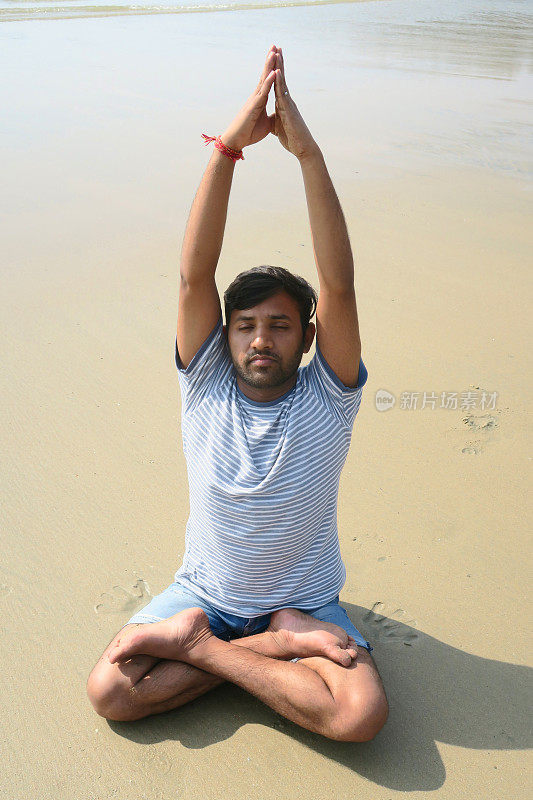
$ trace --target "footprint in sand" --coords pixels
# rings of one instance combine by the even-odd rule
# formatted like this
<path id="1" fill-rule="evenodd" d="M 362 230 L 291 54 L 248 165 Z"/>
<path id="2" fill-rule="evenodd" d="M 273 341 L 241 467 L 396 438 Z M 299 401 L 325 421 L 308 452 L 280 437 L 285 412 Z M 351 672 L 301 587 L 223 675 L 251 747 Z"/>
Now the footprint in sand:
<path id="1" fill-rule="evenodd" d="M 468 442 L 466 446 L 462 448 L 461 452 L 467 454 L 474 454 L 476 455 L 484 451 L 480 440 L 472 441 Z"/>
<path id="2" fill-rule="evenodd" d="M 477 415 L 471 414 L 463 419 L 463 422 L 471 429 L 475 431 L 482 431 L 486 433 L 498 427 L 498 422 L 495 416 L 491 414 Z"/>
<path id="3" fill-rule="evenodd" d="M 131 616 L 138 610 L 148 604 L 152 597 L 148 584 L 140 577 L 131 587 L 127 589 L 119 585 L 112 586 L 112 590 L 102 593 L 94 607 L 95 612 L 99 614 L 122 615 L 126 614 Z"/>
<path id="4" fill-rule="evenodd" d="M 389 616 L 385 616 L 382 612 L 385 608 L 384 604 L 379 601 L 373 604 L 371 610 L 367 611 L 363 617 L 365 630 L 369 630 L 369 639 L 372 641 L 378 641 L 387 644 L 402 644 L 407 646 L 411 646 L 416 643 L 419 638 L 418 632 L 412 630 L 412 626 L 416 624 L 403 609 L 399 608 L 392 612 Z"/>
<path id="5" fill-rule="evenodd" d="M 484 445 L 488 443 L 492 438 L 492 433 L 498 426 L 497 418 L 493 414 L 486 413 L 481 415 L 470 414 L 462 419 L 465 426 L 479 437 L 475 440 L 468 441 L 460 452 L 467 454 L 478 454 L 484 451 Z"/>
<path id="6" fill-rule="evenodd" d="M 459 421 L 445 433 L 446 438 L 450 439 L 454 445 L 463 454 L 477 455 L 484 452 L 487 446 L 491 447 L 497 442 L 502 415 L 506 411 L 503 409 L 496 409 L 491 413 L 487 412 L 481 413 L 470 412 Z M 470 434 L 471 438 L 465 439 L 465 434 Z"/>

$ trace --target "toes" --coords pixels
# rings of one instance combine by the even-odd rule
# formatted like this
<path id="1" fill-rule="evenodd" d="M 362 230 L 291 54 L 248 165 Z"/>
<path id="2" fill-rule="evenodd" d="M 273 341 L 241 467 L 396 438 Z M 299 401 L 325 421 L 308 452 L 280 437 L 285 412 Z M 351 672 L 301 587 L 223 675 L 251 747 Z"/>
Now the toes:
<path id="1" fill-rule="evenodd" d="M 337 650 L 338 656 L 335 660 L 343 666 L 350 666 L 353 660 L 357 659 L 357 648 L 350 647 L 346 648 L 338 648 Z"/>
<path id="2" fill-rule="evenodd" d="M 352 659 L 350 655 L 347 650 L 342 650 L 340 656 L 339 663 L 342 665 L 347 667 L 351 665 Z"/>
<path id="3" fill-rule="evenodd" d="M 329 659 L 343 666 L 348 666 L 351 664 L 352 658 L 347 650 L 337 647 L 331 647 L 326 654 Z"/>
<path id="4" fill-rule="evenodd" d="M 133 654 L 137 652 L 132 641 L 123 643 L 120 639 L 109 653 L 108 656 L 110 663 L 115 663 L 118 661 L 123 661 L 128 659 Z"/>
<path id="5" fill-rule="evenodd" d="M 108 659 L 110 663 L 115 663 L 120 660 L 121 656 L 120 655 L 120 646 L 121 645 L 117 644 L 114 649 L 110 651 L 108 655 Z"/>

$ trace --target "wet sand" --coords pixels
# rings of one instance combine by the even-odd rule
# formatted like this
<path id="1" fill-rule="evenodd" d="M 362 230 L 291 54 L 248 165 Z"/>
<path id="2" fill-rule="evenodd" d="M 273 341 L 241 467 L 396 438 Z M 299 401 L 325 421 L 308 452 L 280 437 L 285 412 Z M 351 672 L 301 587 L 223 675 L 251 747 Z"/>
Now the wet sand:
<path id="1" fill-rule="evenodd" d="M 525 714 L 529 651 L 527 582 L 530 393 L 531 156 L 526 137 L 531 104 L 526 3 L 474 3 L 467 14 L 456 4 L 365 3 L 221 13 L 0 24 L 0 66 L 9 79 L 0 91 L 5 118 L 2 212 L 3 341 L 4 557 L 0 568 L 5 730 L 0 797 L 90 800 L 116 798 L 358 798 L 380 800 L 398 796 L 452 798 L 529 798 L 525 753 L 531 742 Z M 209 154 L 199 134 L 220 132 L 256 84 L 258 69 L 271 41 L 285 48 L 288 86 L 324 152 L 346 216 L 356 259 L 356 285 L 363 351 L 369 375 L 341 482 L 338 529 L 348 577 L 341 599 L 372 645 L 392 705 L 389 722 L 374 741 L 365 745 L 337 744 L 298 728 L 237 688 L 226 684 L 183 708 L 133 724 L 108 723 L 94 713 L 85 695 L 85 680 L 103 649 L 132 613 L 169 584 L 182 557 L 189 496 L 179 426 L 179 393 L 173 358 L 177 303 L 177 260 L 187 214 Z M 296 161 L 272 138 L 247 151 L 236 171 L 217 283 L 221 294 L 237 272 L 260 262 L 283 265 L 317 285 L 301 178 Z M 375 396 L 382 389 L 396 397 L 393 409 L 378 411 Z"/>

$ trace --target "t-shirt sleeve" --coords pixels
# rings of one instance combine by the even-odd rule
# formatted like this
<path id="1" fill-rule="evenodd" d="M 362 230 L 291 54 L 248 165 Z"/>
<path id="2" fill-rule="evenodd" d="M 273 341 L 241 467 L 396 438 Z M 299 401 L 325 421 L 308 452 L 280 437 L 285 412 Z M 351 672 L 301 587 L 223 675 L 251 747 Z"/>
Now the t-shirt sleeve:
<path id="1" fill-rule="evenodd" d="M 362 395 L 362 390 L 368 378 L 368 373 L 364 361 L 360 359 L 357 385 L 353 387 L 348 387 L 344 385 L 324 358 L 317 341 L 315 354 L 307 367 L 307 376 L 310 388 L 317 394 L 324 403 L 339 420 L 342 425 L 351 429 L 353 425 L 360 406 Z"/>
<path id="2" fill-rule="evenodd" d="M 217 324 L 200 347 L 187 367 L 184 367 L 180 357 L 176 337 L 175 348 L 175 359 L 182 398 L 182 408 L 189 410 L 211 394 L 224 378 L 231 367 L 231 360 L 222 324 L 222 315 L 220 315 Z"/>

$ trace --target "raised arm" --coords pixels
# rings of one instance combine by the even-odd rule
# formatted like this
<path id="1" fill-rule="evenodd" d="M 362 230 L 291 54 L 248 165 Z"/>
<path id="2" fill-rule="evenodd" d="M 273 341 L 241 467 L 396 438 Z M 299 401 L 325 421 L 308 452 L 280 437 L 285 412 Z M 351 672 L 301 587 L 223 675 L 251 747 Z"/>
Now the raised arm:
<path id="1" fill-rule="evenodd" d="M 361 347 L 354 283 L 354 271 L 353 256 L 343 212 L 328 172 L 322 152 L 311 134 L 287 89 L 281 48 L 277 48 L 275 90 L 276 97 L 275 132 L 283 146 L 298 158 L 302 170 L 309 216 L 314 254 L 320 288 L 317 310 L 317 343 L 326 361 L 344 385 L 352 388 L 357 385 Z"/>
<path id="2" fill-rule="evenodd" d="M 187 366 L 214 327 L 220 315 L 220 302 L 215 281 L 215 273 L 221 251 L 226 221 L 229 198 L 235 166 L 234 162 L 216 148 L 211 157 L 193 202 L 184 237 L 180 261 L 180 282 L 177 333 L 178 352 L 183 366 Z M 268 95 L 275 77 L 273 69 L 276 58 L 275 48 L 271 48 L 269 52 L 257 87 L 220 139 L 231 150 L 240 150 L 263 139 L 273 129 L 274 115 L 268 117 L 266 111 Z"/>
<path id="3" fill-rule="evenodd" d="M 215 149 L 208 164 L 193 203 L 188 221 L 181 252 L 179 298 L 177 328 L 177 347 L 182 366 L 187 367 L 198 350 L 215 326 L 220 315 L 220 302 L 215 280 L 215 272 L 221 250 L 226 220 L 229 197 L 235 165 L 229 158 Z"/>

